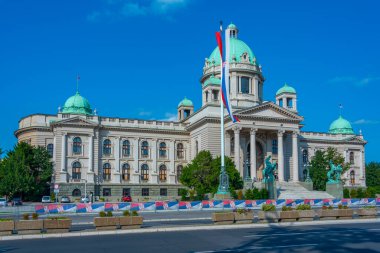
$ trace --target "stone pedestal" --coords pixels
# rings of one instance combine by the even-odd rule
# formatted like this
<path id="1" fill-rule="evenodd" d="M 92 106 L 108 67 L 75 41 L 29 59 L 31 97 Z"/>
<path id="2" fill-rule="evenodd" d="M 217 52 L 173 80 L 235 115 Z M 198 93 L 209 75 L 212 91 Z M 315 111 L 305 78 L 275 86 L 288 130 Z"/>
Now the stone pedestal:
<path id="1" fill-rule="evenodd" d="M 326 186 L 326 192 L 331 195 L 338 199 L 344 198 L 343 197 L 343 186 L 341 182 L 337 183 L 327 183 Z"/>
<path id="2" fill-rule="evenodd" d="M 312 181 L 308 182 L 304 181 L 306 182 L 299 182 L 299 184 L 305 188 L 310 191 L 313 191 L 313 183 Z"/>
<path id="3" fill-rule="evenodd" d="M 214 200 L 221 200 L 232 199 L 230 193 L 216 193 L 214 196 Z"/>
<path id="4" fill-rule="evenodd" d="M 251 179 L 245 179 L 244 182 L 244 189 L 247 190 L 248 189 L 252 189 L 253 187 L 253 183 Z"/>
<path id="5" fill-rule="evenodd" d="M 266 182 L 265 184 L 264 182 L 265 188 L 266 190 L 267 188 L 269 195 L 269 199 L 277 199 L 277 193 L 276 182 Z"/>

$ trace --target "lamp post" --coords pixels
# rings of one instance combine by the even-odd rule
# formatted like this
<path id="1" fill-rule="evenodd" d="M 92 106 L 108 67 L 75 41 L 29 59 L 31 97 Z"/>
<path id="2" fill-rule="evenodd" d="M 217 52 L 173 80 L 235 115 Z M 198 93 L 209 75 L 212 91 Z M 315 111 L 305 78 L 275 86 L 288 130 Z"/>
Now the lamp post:
<path id="1" fill-rule="evenodd" d="M 82 179 L 80 180 L 84 181 L 85 185 L 85 189 L 84 192 L 85 190 L 84 199 L 84 203 L 87 203 L 87 180 L 86 179 Z"/>
<path id="2" fill-rule="evenodd" d="M 304 164 L 304 165 L 306 172 L 306 177 L 305 182 L 312 182 L 311 178 L 310 177 L 309 169 L 310 165 L 308 161 Z"/>
<path id="3" fill-rule="evenodd" d="M 245 172 L 246 172 L 245 181 L 251 181 L 250 175 L 249 174 L 249 170 L 248 168 L 250 164 L 248 159 L 244 162 Z"/>

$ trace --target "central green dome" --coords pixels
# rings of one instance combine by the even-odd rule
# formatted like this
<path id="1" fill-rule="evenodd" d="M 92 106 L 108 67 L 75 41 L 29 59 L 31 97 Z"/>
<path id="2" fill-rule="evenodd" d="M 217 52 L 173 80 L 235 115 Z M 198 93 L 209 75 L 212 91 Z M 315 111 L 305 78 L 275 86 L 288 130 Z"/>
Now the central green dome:
<path id="1" fill-rule="evenodd" d="M 354 134 L 353 128 L 349 122 L 341 116 L 339 116 L 339 118 L 332 122 L 329 129 L 329 133 L 334 134 Z"/>
<path id="2" fill-rule="evenodd" d="M 65 103 L 63 108 L 62 113 L 77 114 L 81 114 L 90 115 L 93 113 L 89 102 L 88 100 L 80 95 L 79 92 L 76 92 L 76 94 L 67 99 Z"/>
<path id="3" fill-rule="evenodd" d="M 229 60 L 231 63 L 234 55 L 236 58 L 236 62 L 241 62 L 241 61 L 240 57 L 245 53 L 247 53 L 249 58 L 249 62 L 254 65 L 254 61 L 255 57 L 252 51 L 248 45 L 242 41 L 236 38 L 232 37 L 230 39 L 230 58 Z M 209 63 L 214 63 L 214 65 L 220 65 L 220 54 L 219 49 L 220 48 L 216 47 L 211 54 L 208 59 Z M 257 61 L 256 64 L 258 64 Z"/>
<path id="4" fill-rule="evenodd" d="M 191 107 L 193 106 L 193 102 L 185 97 L 178 105 L 178 107 L 182 106 L 186 106 Z"/>

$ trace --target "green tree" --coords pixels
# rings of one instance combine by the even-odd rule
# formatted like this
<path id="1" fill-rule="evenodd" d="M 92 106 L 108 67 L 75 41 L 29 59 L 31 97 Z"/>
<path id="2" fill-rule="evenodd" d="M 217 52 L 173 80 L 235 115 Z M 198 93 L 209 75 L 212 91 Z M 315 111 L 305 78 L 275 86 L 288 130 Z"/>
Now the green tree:
<path id="1" fill-rule="evenodd" d="M 376 186 L 380 186 L 380 163 L 374 162 L 372 162 L 366 165 L 366 185 L 369 187 Z"/>
<path id="2" fill-rule="evenodd" d="M 326 190 L 327 176 L 327 172 L 329 169 L 329 162 L 331 159 L 335 165 L 341 164 L 343 170 L 342 174 L 349 169 L 349 164 L 344 163 L 344 158 L 335 148 L 329 147 L 326 151 L 318 150 L 315 154 L 311 161 L 310 176 L 313 182 L 313 188 L 316 190 Z"/>
<path id="3" fill-rule="evenodd" d="M 43 194 L 48 192 L 49 188 L 49 182 L 51 181 L 52 169 L 52 164 L 48 153 L 44 147 L 33 147 L 26 143 L 20 143 L 15 146 L 13 150 L 8 152 L 5 158 L 1 161 L 0 168 L 0 195 L 7 195 L 10 199 L 14 196 L 20 196 L 27 200 L 36 200 Z"/>

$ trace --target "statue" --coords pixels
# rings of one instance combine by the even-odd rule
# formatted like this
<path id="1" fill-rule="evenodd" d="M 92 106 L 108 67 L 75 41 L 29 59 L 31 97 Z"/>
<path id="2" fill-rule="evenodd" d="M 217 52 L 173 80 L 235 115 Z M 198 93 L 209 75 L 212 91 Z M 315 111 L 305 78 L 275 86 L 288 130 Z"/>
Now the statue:
<path id="1" fill-rule="evenodd" d="M 329 161 L 330 169 L 327 173 L 328 183 L 339 183 L 341 180 L 342 167 L 339 163 L 339 165 L 335 165 L 332 160 Z"/>
<path id="2" fill-rule="evenodd" d="M 272 163 L 270 162 L 271 156 L 268 156 L 265 160 L 265 167 L 263 171 L 263 182 L 265 183 L 272 182 L 276 181 L 274 179 L 274 170 L 276 169 L 277 165 L 277 163 L 276 162 Z"/>

